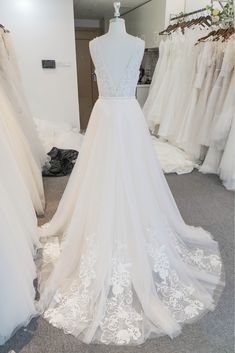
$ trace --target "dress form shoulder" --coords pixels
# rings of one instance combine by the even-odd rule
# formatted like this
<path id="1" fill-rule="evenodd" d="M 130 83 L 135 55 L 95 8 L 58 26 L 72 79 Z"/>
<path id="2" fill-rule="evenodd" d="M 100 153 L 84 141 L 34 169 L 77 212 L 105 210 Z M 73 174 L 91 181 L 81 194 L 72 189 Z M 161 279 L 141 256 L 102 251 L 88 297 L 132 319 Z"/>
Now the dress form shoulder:
<path id="1" fill-rule="evenodd" d="M 106 33 L 107 34 L 101 35 L 103 36 L 96 37 L 90 41 L 89 45 L 91 50 L 95 42 L 97 44 L 95 45 L 104 46 L 109 42 L 109 44 L 111 40 L 115 43 L 117 44 L 122 42 L 123 44 L 125 43 L 131 45 L 135 45 L 137 42 L 141 48 L 145 46 L 145 41 L 140 38 L 136 36 L 131 35 L 127 33 L 126 33 L 123 35 L 112 36 Z"/>
<path id="2" fill-rule="evenodd" d="M 125 57 L 125 53 L 128 56 L 129 53 L 134 51 L 139 52 L 140 52 L 142 55 L 145 47 L 145 42 L 141 39 L 138 37 L 133 36 L 126 33 L 125 35 L 119 36 L 111 36 L 106 34 L 99 37 L 97 37 L 90 41 L 89 46 L 92 57 L 94 52 L 94 47 L 100 50 L 105 56 L 105 53 L 113 53 L 114 57 L 117 53 Z"/>

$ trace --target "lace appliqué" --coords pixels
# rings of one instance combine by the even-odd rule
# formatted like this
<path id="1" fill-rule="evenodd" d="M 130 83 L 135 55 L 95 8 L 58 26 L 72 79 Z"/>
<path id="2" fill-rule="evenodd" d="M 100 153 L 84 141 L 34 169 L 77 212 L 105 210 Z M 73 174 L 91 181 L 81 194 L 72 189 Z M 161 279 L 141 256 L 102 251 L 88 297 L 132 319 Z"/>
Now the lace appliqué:
<path id="1" fill-rule="evenodd" d="M 176 248 L 179 253 L 184 261 L 186 263 L 192 266 L 197 267 L 197 269 L 205 271 L 211 273 L 215 273 L 216 275 L 220 275 L 222 270 L 222 263 L 220 258 L 219 255 L 215 254 L 206 254 L 204 253 L 206 252 L 199 248 L 195 248 L 197 249 L 191 251 L 177 241 L 176 242 Z"/>
<path id="2" fill-rule="evenodd" d="M 100 293 L 95 292 L 95 280 L 97 280 L 97 256 L 100 252 L 94 234 L 86 238 L 80 262 L 79 270 L 72 283 L 64 283 L 62 288 L 58 289 L 52 303 L 43 316 L 56 327 L 63 328 L 65 332 L 79 337 L 88 334 L 91 328 L 94 334 L 90 338 L 93 342 L 97 340 L 105 344 L 125 345 L 142 343 L 144 339 L 145 316 L 132 284 L 131 274 L 132 270 L 132 264 L 129 258 L 127 244 L 118 242 L 114 244 L 110 274 L 106 280 L 104 303 L 99 301 L 101 305 L 99 314 L 94 306 L 94 301 Z M 187 273 L 177 271 L 174 266 L 168 247 L 159 243 L 156 231 L 148 230 L 147 234 L 146 249 L 152 264 L 152 271 L 156 292 L 158 297 L 178 323 L 190 321 L 203 313 L 207 307 L 201 299 L 194 282 L 187 278 Z M 186 269 L 189 262 L 200 270 L 211 272 L 221 269 L 221 262 L 217 254 L 205 254 L 204 250 L 198 249 L 191 251 L 183 244 L 177 244 L 170 251 L 176 251 L 176 260 L 180 260 L 177 256 L 182 257 L 182 264 L 186 261 Z"/>
<path id="3" fill-rule="evenodd" d="M 196 299 L 195 291 L 194 287 L 183 282 L 176 271 L 172 267 L 166 249 L 164 245 L 159 245 L 155 238 L 155 232 L 149 230 L 150 240 L 147 246 L 147 251 L 153 262 L 154 280 L 157 292 L 163 304 L 172 314 L 178 322 L 183 322 L 191 319 L 200 314 L 205 308 L 203 303 L 200 300 Z"/>
<path id="4" fill-rule="evenodd" d="M 143 318 L 142 314 L 135 310 L 133 300 L 133 293 L 131 281 L 131 275 L 130 273 L 131 263 L 126 260 L 125 255 L 125 245 L 118 244 L 116 251 L 112 260 L 112 266 L 111 289 L 106 304 L 106 313 L 100 325 L 102 330 L 101 342 L 105 344 L 110 344 L 110 343 L 119 345 L 128 344 L 135 342 L 135 343 L 141 338 L 141 325 Z"/>
<path id="5" fill-rule="evenodd" d="M 107 73 L 106 68 L 103 62 L 99 51 L 96 45 L 96 42 L 94 38 L 93 42 L 92 51 L 94 54 L 95 60 L 96 72 L 98 79 L 99 92 L 101 96 L 120 97 L 127 97 L 135 95 L 135 90 L 138 79 L 139 72 L 139 68 L 141 63 L 142 56 L 138 54 L 138 46 L 136 46 L 134 53 L 131 57 L 125 71 L 120 80 L 117 84 L 113 82 L 111 77 Z M 137 42 L 140 39 L 136 38 Z"/>
<path id="6" fill-rule="evenodd" d="M 59 241 L 57 237 L 54 237 L 44 245 L 43 250 L 43 262 L 45 265 L 48 264 L 55 263 L 55 261 L 59 258 L 60 252 L 60 246 Z"/>
<path id="7" fill-rule="evenodd" d="M 91 322 L 93 318 L 93 313 L 90 305 L 93 299 L 93 290 L 92 283 L 96 276 L 95 268 L 98 251 L 94 241 L 95 233 L 86 238 L 85 250 L 81 258 L 78 278 L 74 280 L 69 286 L 69 290 L 65 290 L 64 294 L 62 290 L 58 289 L 54 298 L 54 302 L 51 308 L 48 309 L 44 314 L 44 316 L 51 324 L 64 329 L 65 332 L 73 334 L 75 331 L 78 335 L 78 329 L 81 330 Z"/>

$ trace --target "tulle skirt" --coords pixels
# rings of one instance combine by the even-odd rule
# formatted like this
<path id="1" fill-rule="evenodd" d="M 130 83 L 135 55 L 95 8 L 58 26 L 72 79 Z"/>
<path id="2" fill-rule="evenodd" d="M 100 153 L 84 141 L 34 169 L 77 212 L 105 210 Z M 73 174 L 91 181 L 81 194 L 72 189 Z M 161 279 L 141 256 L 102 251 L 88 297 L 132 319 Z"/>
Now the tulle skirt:
<path id="1" fill-rule="evenodd" d="M 225 147 L 221 161 L 219 168 L 219 173 L 220 177 L 222 180 L 225 187 L 230 190 L 234 190 L 235 192 L 235 162 L 234 158 L 235 154 L 235 113 L 232 122 L 231 127 Z"/>
<path id="2" fill-rule="evenodd" d="M 222 263 L 217 243 L 212 238 L 210 234 L 202 229 L 186 225 L 182 219 L 158 162 L 143 114 L 135 98 L 117 99 L 100 98 L 95 104 L 82 147 L 81 152 L 57 211 L 51 222 L 41 229 L 42 237 L 55 236 L 47 242 L 44 249 L 44 263 L 40 276 L 40 293 L 39 312 L 45 310 L 44 317 L 53 325 L 77 337 L 86 343 L 97 342 L 108 344 L 141 344 L 149 337 L 168 335 L 173 338 L 181 332 L 182 325 L 196 320 L 209 310 L 213 310 L 219 293 L 223 287 L 222 272 Z M 55 261 L 55 266 L 48 278 L 48 263 Z M 58 250 L 55 239 L 61 242 L 61 253 L 57 262 Z"/>
<path id="3" fill-rule="evenodd" d="M 32 114 L 29 109 L 27 101 L 25 97 L 21 78 L 14 49 L 12 45 L 10 36 L 8 33 L 4 33 L 1 28 L 0 39 L 0 84 L 7 96 L 10 102 L 15 114 L 17 122 L 21 127 L 24 132 L 25 137 L 30 147 L 31 152 L 34 159 L 40 169 L 44 166 L 48 160 L 48 156 L 47 156 L 37 133 L 36 126 L 34 122 Z"/>
<path id="4" fill-rule="evenodd" d="M 4 137 L 8 142 L 13 155 L 18 166 L 18 170 L 24 180 L 24 182 L 30 194 L 32 202 L 36 211 L 38 215 L 42 215 L 44 212 L 45 203 L 41 169 L 41 165 L 39 166 L 34 158 L 29 145 L 18 121 L 17 122 L 16 114 L 13 107 L 4 91 L 0 85 L 0 124 L 2 133 Z"/>
<path id="5" fill-rule="evenodd" d="M 26 238 L 24 224 L 20 220 L 6 194 L 3 186 L 1 182 L 0 189 L 1 196 L 0 207 L 0 224 L 1 228 L 0 237 L 1 244 L 0 249 L 0 285 L 1 289 L 0 302 L 0 345 L 4 344 L 7 339 L 21 326 L 27 325 L 31 318 L 36 315 L 36 310 L 34 301 L 35 297 L 35 293 L 33 281 L 36 276 L 36 271 L 31 251 Z M 2 198 L 4 196 L 4 203 Z"/>
<path id="6" fill-rule="evenodd" d="M 33 258 L 40 245 L 37 229 L 37 221 L 36 216 L 29 193 L 22 178 L 13 154 L 3 128 L 0 120 L 0 160 L 1 168 L 0 191 L 0 291 L 0 345 L 4 343 L 19 327 L 27 325 L 31 318 L 36 315 L 35 302 L 34 304 L 35 294 L 33 281 L 36 276 L 36 270 Z"/>

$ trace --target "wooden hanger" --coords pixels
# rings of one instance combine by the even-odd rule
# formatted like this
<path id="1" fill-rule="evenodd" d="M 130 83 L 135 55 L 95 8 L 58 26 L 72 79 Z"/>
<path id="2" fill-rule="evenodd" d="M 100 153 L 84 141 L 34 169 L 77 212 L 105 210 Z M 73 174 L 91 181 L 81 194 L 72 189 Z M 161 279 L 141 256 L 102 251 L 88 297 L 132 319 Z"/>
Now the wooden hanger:
<path id="1" fill-rule="evenodd" d="M 193 19 L 186 21 L 179 22 L 172 25 L 171 24 L 164 30 L 159 33 L 159 35 L 169 34 L 179 28 L 181 28 L 181 29 L 184 34 L 184 29 L 187 28 L 189 28 L 196 25 L 203 25 L 210 27 L 212 23 L 212 21 L 211 16 L 207 15 L 209 16 L 200 16 L 199 18 Z"/>
<path id="2" fill-rule="evenodd" d="M 235 28 L 234 27 L 230 27 L 225 29 L 223 28 L 221 28 L 217 30 L 214 30 L 207 35 L 207 36 L 200 38 L 196 44 L 194 45 L 200 44 L 198 43 L 204 42 L 211 37 L 215 37 L 211 40 L 216 41 L 217 41 L 223 38 L 222 42 L 223 42 L 230 38 L 235 32 Z"/>

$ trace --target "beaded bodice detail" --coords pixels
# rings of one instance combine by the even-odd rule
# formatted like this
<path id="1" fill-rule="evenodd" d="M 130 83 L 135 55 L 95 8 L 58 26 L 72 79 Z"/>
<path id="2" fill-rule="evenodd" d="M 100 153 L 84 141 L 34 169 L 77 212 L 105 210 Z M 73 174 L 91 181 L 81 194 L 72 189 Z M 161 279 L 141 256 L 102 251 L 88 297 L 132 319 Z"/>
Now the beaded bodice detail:
<path id="1" fill-rule="evenodd" d="M 135 92 L 139 76 L 139 71 L 144 50 L 144 43 L 141 39 L 137 38 L 136 39 L 135 49 L 130 57 L 125 69 L 120 75 L 120 79 L 116 83 L 111 74 L 107 72 L 103 58 L 100 49 L 97 44 L 97 39 L 92 40 L 92 46 L 90 46 L 91 55 L 95 66 L 95 71 L 97 79 L 99 93 L 100 97 L 131 97 L 135 96 Z"/>

